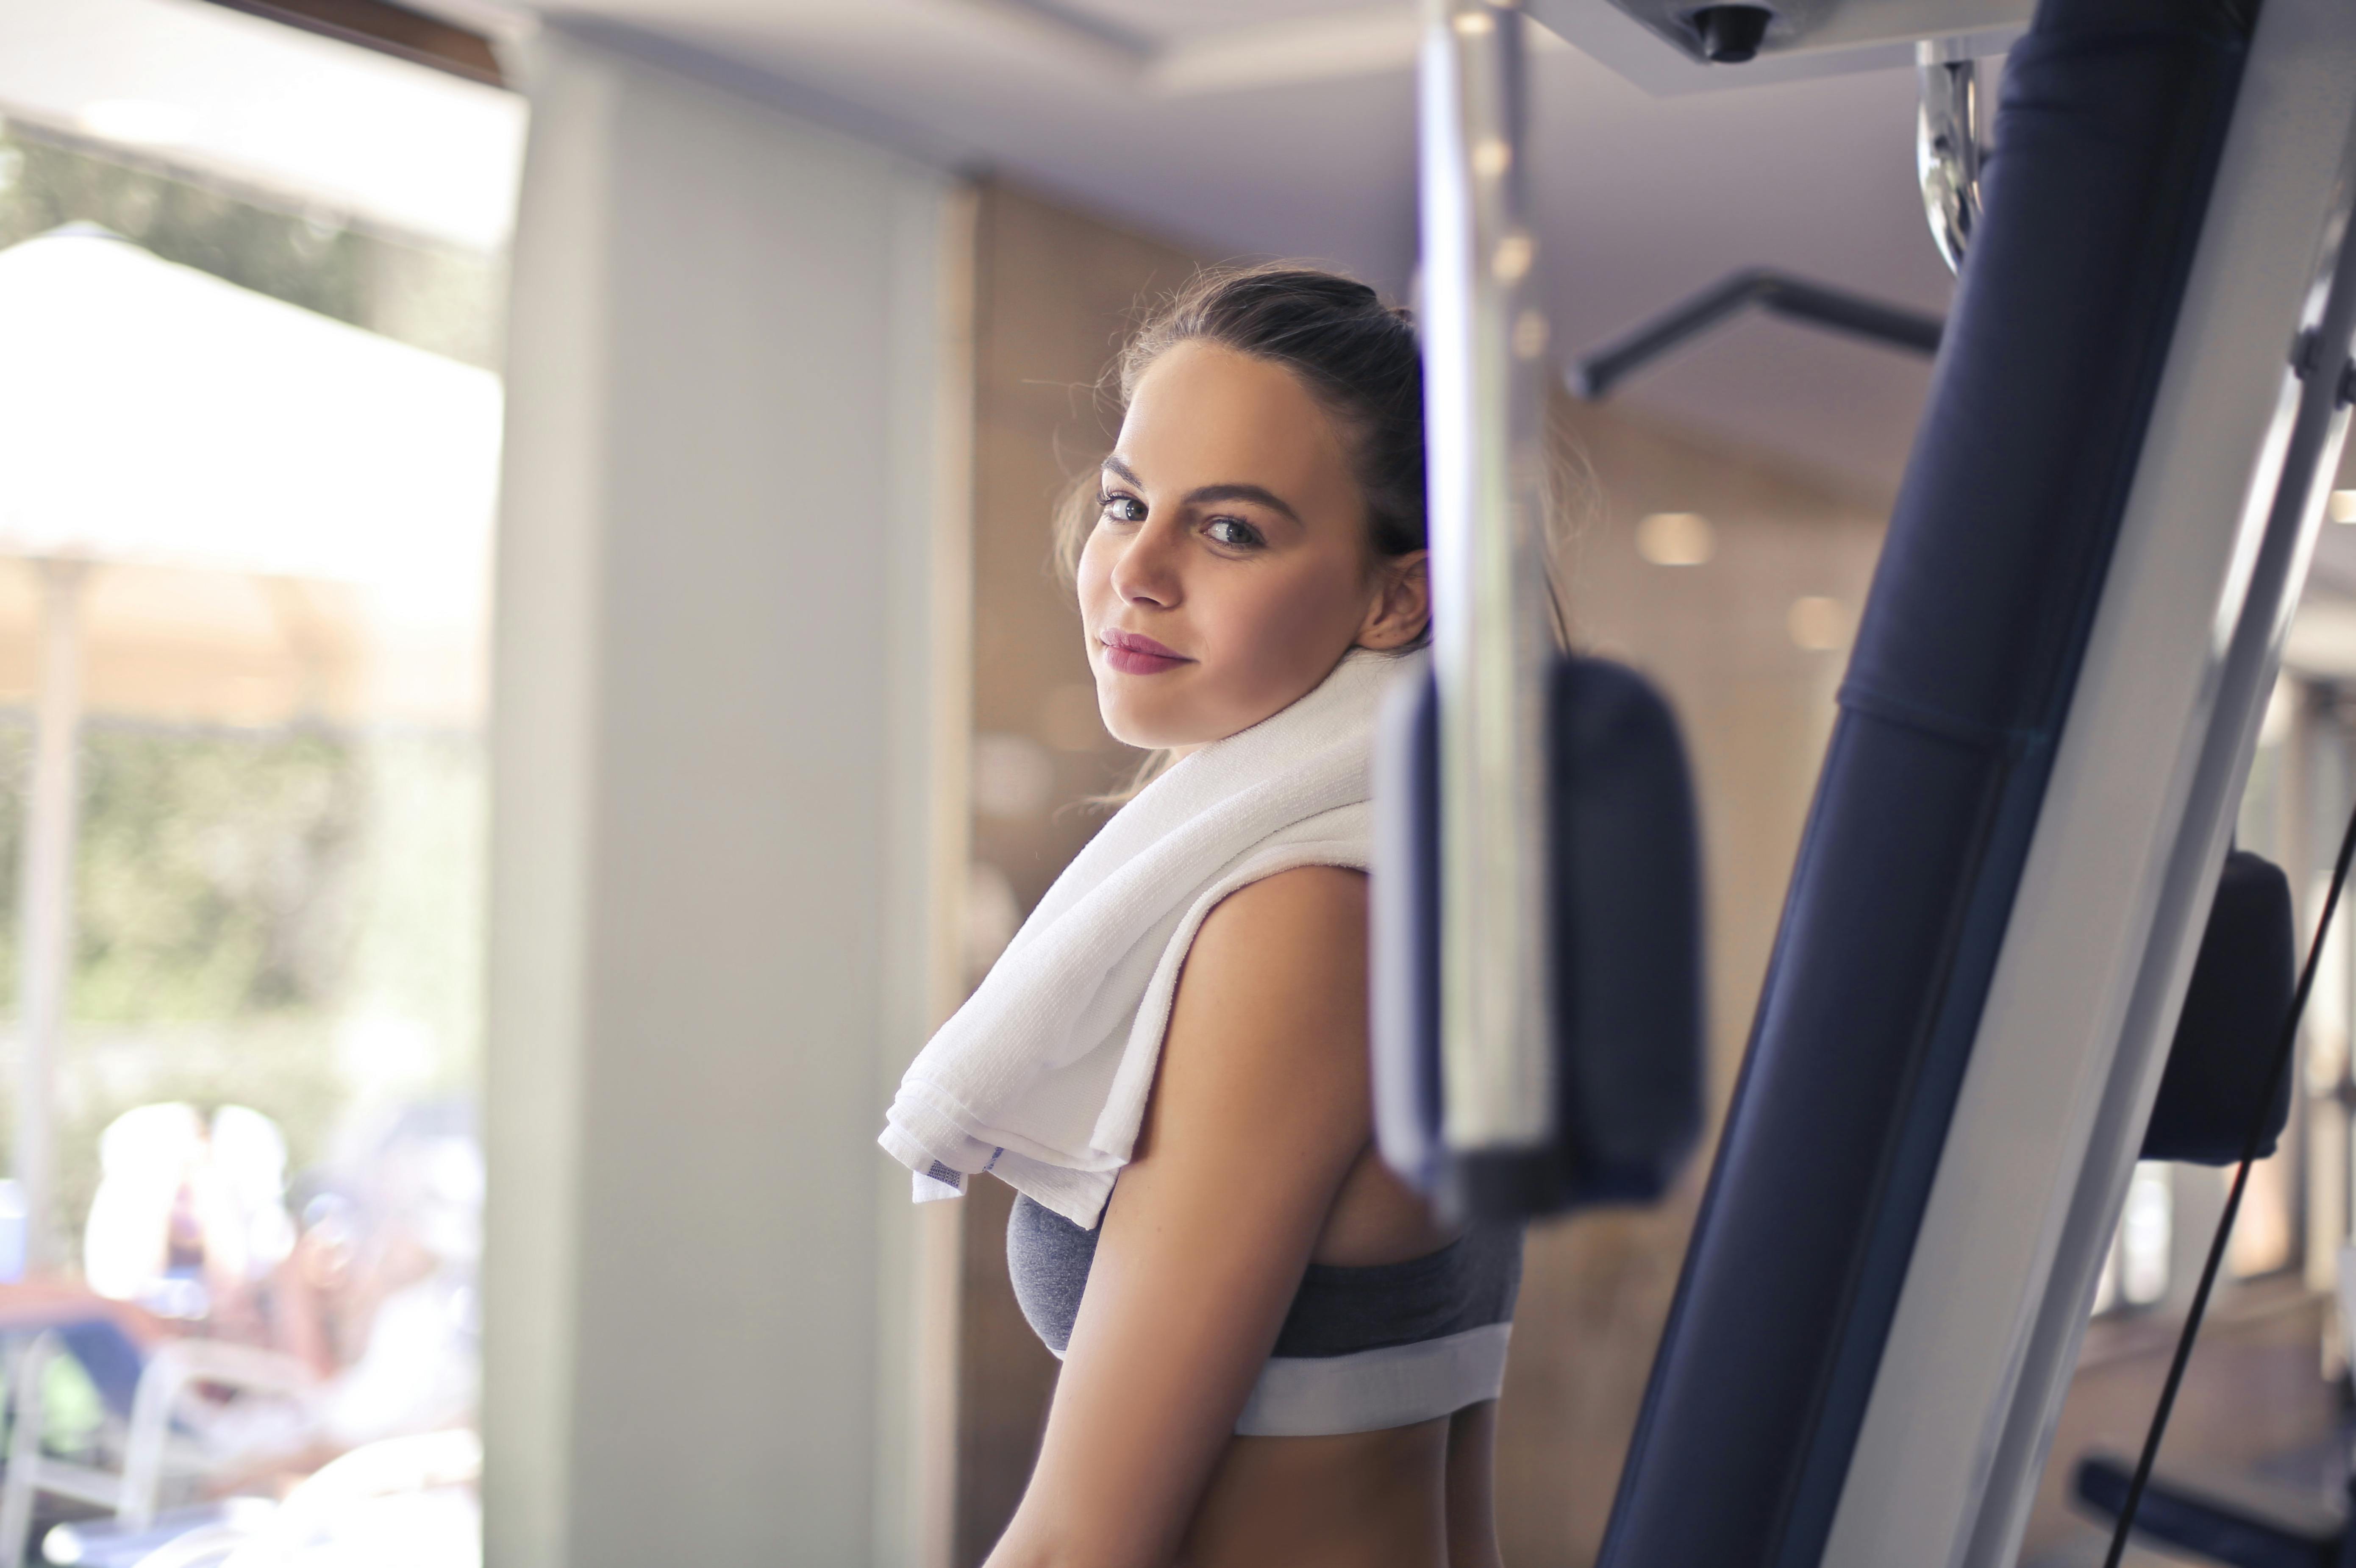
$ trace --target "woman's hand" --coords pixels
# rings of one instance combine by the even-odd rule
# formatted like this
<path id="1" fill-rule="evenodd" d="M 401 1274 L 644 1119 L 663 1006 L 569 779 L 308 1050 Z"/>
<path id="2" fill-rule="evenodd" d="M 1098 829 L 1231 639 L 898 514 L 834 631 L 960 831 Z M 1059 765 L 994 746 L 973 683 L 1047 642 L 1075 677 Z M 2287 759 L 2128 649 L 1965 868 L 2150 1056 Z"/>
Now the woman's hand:
<path id="1" fill-rule="evenodd" d="M 1239 889 L 1207 917 L 1186 959 L 1136 1156 L 1122 1172 L 1109 1204 L 1030 1488 L 986 1568 L 1159 1568 L 1172 1560 L 1278 1333 L 1342 1181 L 1371 1137 L 1366 1026 L 1366 886 L 1357 872 L 1308 866 Z"/>

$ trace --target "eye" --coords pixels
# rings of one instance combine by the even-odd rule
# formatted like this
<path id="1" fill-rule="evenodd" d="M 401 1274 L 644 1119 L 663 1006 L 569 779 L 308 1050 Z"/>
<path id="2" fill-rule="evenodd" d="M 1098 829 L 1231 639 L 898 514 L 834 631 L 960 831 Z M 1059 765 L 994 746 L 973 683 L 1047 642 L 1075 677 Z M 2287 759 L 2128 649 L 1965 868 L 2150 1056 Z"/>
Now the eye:
<path id="1" fill-rule="evenodd" d="M 1099 499 L 1101 518 L 1105 521 L 1124 523 L 1137 523 L 1145 521 L 1146 509 L 1142 501 L 1132 496 L 1117 492 L 1101 495 Z"/>
<path id="2" fill-rule="evenodd" d="M 1258 529 L 1237 518 L 1221 516 L 1213 518 L 1205 524 L 1204 532 L 1213 542 L 1231 548 L 1243 549 L 1256 548 L 1265 543 L 1265 538 Z"/>

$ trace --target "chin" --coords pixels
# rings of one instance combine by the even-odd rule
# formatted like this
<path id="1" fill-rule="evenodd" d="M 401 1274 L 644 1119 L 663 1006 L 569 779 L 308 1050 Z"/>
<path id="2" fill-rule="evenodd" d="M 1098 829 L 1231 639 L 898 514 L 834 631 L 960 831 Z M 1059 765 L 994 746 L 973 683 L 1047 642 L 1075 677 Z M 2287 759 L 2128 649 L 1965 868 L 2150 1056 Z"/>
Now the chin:
<path id="1" fill-rule="evenodd" d="M 1162 738 L 1160 730 L 1154 726 L 1124 722 L 1108 722 L 1106 728 L 1112 738 L 1125 746 L 1146 750 L 1164 749 L 1180 743 Z"/>
<path id="2" fill-rule="evenodd" d="M 1116 710 L 1103 714 L 1107 733 L 1121 744 L 1141 749 L 1152 750 L 1166 749 L 1190 745 L 1192 741 L 1179 736 L 1184 726 L 1156 721 L 1162 716 Z"/>

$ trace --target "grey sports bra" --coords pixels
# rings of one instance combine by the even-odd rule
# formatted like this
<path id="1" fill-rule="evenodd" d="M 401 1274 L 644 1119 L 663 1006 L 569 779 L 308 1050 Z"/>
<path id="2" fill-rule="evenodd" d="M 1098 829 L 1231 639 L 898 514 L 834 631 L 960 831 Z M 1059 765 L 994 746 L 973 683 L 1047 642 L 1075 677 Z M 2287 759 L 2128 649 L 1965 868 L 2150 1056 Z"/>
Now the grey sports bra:
<path id="1" fill-rule="evenodd" d="M 1478 1226 L 1438 1251 L 1398 1263 L 1357 1267 L 1310 1264 L 1236 1431 L 1245 1435 L 1317 1435 L 1377 1430 L 1429 1420 L 1498 1396 L 1521 1270 L 1523 1230 L 1520 1226 Z M 1081 1228 L 1024 1196 L 1017 1197 L 1008 1226 L 1008 1259 L 1015 1294 L 1029 1324 L 1058 1359 L 1064 1355 L 1079 1308 L 1100 1232 Z"/>

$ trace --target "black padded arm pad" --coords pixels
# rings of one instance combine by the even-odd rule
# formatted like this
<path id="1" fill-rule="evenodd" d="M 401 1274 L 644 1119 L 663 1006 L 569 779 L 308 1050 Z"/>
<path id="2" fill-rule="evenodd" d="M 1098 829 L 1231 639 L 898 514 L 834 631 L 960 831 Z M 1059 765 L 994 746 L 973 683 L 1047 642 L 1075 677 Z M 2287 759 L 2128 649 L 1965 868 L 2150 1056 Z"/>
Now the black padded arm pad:
<path id="1" fill-rule="evenodd" d="M 1438 697 L 1429 675 L 1394 692 L 1377 738 L 1376 774 L 1376 875 L 1373 889 L 1373 1072 L 1376 1131 L 1386 1159 L 1412 1184 L 1471 1215 L 1505 1219 L 1660 1196 L 1696 1142 L 1703 1112 L 1700 971 L 1700 880 L 1691 786 L 1681 737 L 1667 704 L 1640 674 L 1603 660 L 1563 656 L 1551 673 L 1547 708 L 1556 1136 L 1544 1145 L 1497 1155 L 1451 1156 L 1440 1139 Z"/>
<path id="2" fill-rule="evenodd" d="M 2239 1163 L 2254 1123 L 2262 1130 L 2254 1156 L 2271 1156 L 2287 1122 L 2293 1078 L 2288 1069 L 2276 1073 L 2275 1062 L 2296 989 L 2296 938 L 2288 882 L 2281 870 L 2251 852 L 2235 850 L 2227 856 L 2141 1150 L 2143 1158 L 2223 1165 Z"/>

